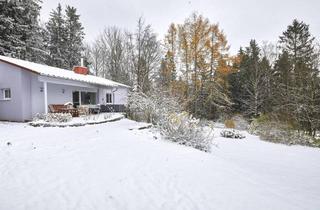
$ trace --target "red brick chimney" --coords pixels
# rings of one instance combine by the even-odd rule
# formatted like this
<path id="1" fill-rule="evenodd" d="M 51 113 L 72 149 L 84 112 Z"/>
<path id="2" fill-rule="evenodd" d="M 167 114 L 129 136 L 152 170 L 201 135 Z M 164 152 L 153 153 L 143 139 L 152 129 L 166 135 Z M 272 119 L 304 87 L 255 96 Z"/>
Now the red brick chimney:
<path id="1" fill-rule="evenodd" d="M 79 66 L 75 66 L 74 68 L 73 66 L 73 71 L 78 74 L 80 74 L 87 75 L 88 73 L 88 68 L 87 67 Z"/>
<path id="2" fill-rule="evenodd" d="M 73 67 L 73 71 L 78 74 L 80 74 L 87 75 L 88 73 L 88 68 L 83 66 L 85 65 L 82 63 L 84 63 L 83 58 L 81 58 L 81 66 L 75 66 Z"/>

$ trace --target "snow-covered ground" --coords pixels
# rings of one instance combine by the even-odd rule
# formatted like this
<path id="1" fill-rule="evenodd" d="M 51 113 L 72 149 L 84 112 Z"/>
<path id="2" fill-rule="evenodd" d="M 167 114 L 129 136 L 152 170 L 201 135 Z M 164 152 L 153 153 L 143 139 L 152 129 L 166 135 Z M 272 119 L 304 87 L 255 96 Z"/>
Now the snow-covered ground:
<path id="1" fill-rule="evenodd" d="M 246 133 L 247 138 L 242 140 L 224 139 L 217 136 L 213 141 L 218 145 L 212 149 L 212 153 L 206 153 L 159 139 L 159 135 L 146 130 L 137 130 L 138 123 L 125 119 L 119 121 L 96 125 L 88 125 L 83 127 L 49 128 L 32 127 L 22 123 L 0 123 L 0 210 L 18 210 L 22 209 L 39 210 L 66 210 L 117 209 L 121 210 L 130 209 L 168 209 L 172 210 L 189 209 L 201 209 L 205 210 L 218 209 L 255 210 L 259 209 L 286 210 L 304 209 L 313 210 L 320 209 L 320 150 L 301 146 L 288 146 L 261 141 L 257 138 Z M 220 129 L 214 130 L 218 136 Z"/>

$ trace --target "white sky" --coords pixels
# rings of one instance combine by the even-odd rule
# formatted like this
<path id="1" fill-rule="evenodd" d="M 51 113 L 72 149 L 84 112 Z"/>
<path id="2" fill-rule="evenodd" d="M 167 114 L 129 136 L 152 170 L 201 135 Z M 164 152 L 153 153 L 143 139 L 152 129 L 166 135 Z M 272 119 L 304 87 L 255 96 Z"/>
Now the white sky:
<path id="1" fill-rule="evenodd" d="M 51 0 L 43 0 L 41 15 L 42 20 L 47 20 L 51 10 L 56 8 L 59 2 L 64 6 L 67 4 L 77 8 L 86 33 L 86 41 L 89 42 L 93 41 L 105 26 L 117 26 L 128 29 L 131 31 L 135 28 L 137 19 L 143 15 L 147 23 L 151 24 L 153 28 L 161 40 L 166 32 L 170 23 L 182 23 L 194 10 L 210 19 L 211 23 L 219 23 L 221 29 L 223 29 L 231 46 L 231 53 L 236 53 L 240 46 L 247 46 L 251 38 L 255 38 L 260 43 L 265 40 L 275 42 L 281 34 L 292 21 L 295 18 L 302 20 L 310 25 L 311 33 L 319 39 L 320 37 L 320 0 L 266 0 L 262 1 L 256 0 L 179 0 L 159 0 L 157 1 L 147 0 Z"/>

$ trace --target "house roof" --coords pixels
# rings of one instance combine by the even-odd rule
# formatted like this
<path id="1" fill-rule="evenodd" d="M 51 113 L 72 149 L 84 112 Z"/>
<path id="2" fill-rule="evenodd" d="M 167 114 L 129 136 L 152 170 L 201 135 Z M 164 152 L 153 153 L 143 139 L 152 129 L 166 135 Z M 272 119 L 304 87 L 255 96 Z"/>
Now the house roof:
<path id="1" fill-rule="evenodd" d="M 45 76 L 70 80 L 78 81 L 97 85 L 116 87 L 125 87 L 129 88 L 129 86 L 119 83 L 103 78 L 91 75 L 86 75 L 78 74 L 72 71 L 55 67 L 39 64 L 14 58 L 3 56 L 0 55 L 0 61 L 17 66 L 35 73 Z"/>

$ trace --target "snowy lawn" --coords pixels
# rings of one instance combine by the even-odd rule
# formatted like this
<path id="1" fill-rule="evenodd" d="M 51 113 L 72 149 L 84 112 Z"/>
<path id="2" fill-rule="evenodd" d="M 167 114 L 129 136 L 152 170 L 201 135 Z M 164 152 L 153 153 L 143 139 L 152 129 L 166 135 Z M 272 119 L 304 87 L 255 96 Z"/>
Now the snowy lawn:
<path id="1" fill-rule="evenodd" d="M 218 209 L 253 210 L 270 209 L 289 210 L 302 209 L 315 210 L 320 209 L 320 150 L 301 146 L 288 146 L 261 141 L 257 138 L 246 133 L 247 139 L 226 139 L 219 137 L 220 129 L 215 129 L 216 137 L 214 141 L 218 146 L 213 148 L 211 154 L 158 139 L 159 135 L 146 130 L 132 129 L 139 127 L 139 123 L 124 119 L 119 121 L 96 125 L 89 125 L 82 127 L 52 128 L 32 127 L 22 123 L 0 123 L 0 210 L 18 210 L 22 209 L 39 210 L 66 210 L 72 209 L 79 210 L 134 209 L 138 210 L 149 209 L 201 209 L 205 210 Z"/>

